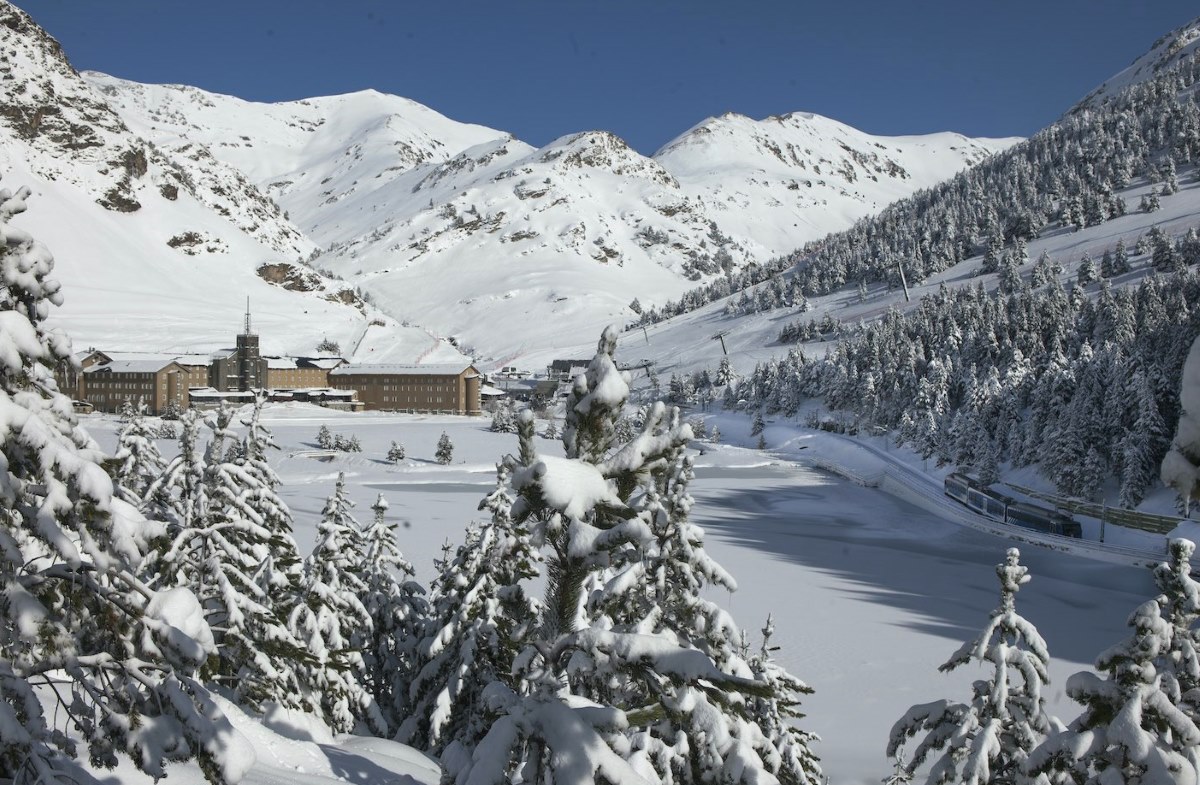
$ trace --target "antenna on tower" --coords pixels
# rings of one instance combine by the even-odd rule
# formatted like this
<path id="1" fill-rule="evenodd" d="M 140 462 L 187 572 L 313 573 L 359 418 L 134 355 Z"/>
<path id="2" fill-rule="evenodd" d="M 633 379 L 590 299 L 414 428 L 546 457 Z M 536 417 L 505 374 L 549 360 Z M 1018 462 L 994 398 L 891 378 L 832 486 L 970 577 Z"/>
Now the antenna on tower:
<path id="1" fill-rule="evenodd" d="M 250 335 L 251 333 L 250 299 L 247 295 L 247 300 L 245 320 L 244 334 Z"/>

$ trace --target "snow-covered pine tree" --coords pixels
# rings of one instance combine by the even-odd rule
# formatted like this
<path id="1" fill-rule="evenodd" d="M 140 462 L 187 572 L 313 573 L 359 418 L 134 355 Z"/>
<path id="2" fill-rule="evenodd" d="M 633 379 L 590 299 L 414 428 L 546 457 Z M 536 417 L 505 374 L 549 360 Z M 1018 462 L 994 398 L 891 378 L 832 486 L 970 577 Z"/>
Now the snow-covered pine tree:
<path id="1" fill-rule="evenodd" d="M 756 680 L 769 686 L 768 694 L 751 697 L 747 705 L 748 720 L 756 725 L 768 747 L 760 753 L 773 773 L 781 783 L 818 783 L 823 782 L 818 758 L 811 752 L 810 745 L 820 739 L 815 734 L 800 729 L 795 722 L 805 716 L 799 709 L 799 696 L 812 693 L 812 689 L 776 663 L 771 653 L 780 648 L 771 646 L 770 639 L 774 632 L 773 617 L 769 616 L 761 631 L 763 638 L 760 648 L 749 660 L 750 670 Z"/>
<path id="2" fill-rule="evenodd" d="M 313 662 L 305 678 L 315 691 L 324 720 L 335 732 L 351 732 L 361 720 L 376 734 L 387 734 L 387 722 L 374 698 L 365 686 L 365 665 L 361 653 L 352 643 L 352 635 L 373 636 L 370 616 L 359 598 L 367 592 L 362 577 L 363 530 L 350 513 L 353 503 L 346 494 L 344 474 L 339 473 L 333 494 L 327 499 L 318 528 L 318 541 L 312 554 L 305 560 L 300 594 L 289 615 L 288 626 L 294 636 L 303 643 Z"/>
<path id="3" fill-rule="evenodd" d="M 978 785 L 1018 780 L 1024 762 L 1052 729 L 1051 719 L 1046 714 L 1041 691 L 1048 681 L 1047 668 L 1050 659 L 1045 643 L 1034 626 L 1015 611 L 1015 594 L 1029 579 L 1027 568 L 1019 564 L 1019 549 L 1009 548 L 1004 562 L 995 568 L 1001 584 L 1001 605 L 992 613 L 988 624 L 976 639 L 966 642 L 939 670 L 948 672 L 973 661 L 992 667 L 990 679 L 975 681 L 970 703 L 955 703 L 945 700 L 913 706 L 892 728 L 887 750 L 888 758 L 897 758 L 898 750 L 911 738 L 924 734 L 906 767 L 909 776 L 929 759 L 933 761 L 926 781 L 931 785 L 946 783 Z"/>
<path id="4" fill-rule="evenodd" d="M 450 464 L 453 459 L 453 445 L 447 433 L 443 432 L 438 441 L 435 453 L 435 459 L 439 464 L 446 465 Z"/>
<path id="5" fill-rule="evenodd" d="M 170 421 L 166 419 L 164 415 L 160 424 L 155 434 L 155 438 L 160 439 L 166 439 L 175 440 L 179 438 L 179 432 L 175 425 Z"/>
<path id="6" fill-rule="evenodd" d="M 398 548 L 395 533 L 396 525 L 385 520 L 388 504 L 381 493 L 372 506 L 373 519 L 364 529 L 362 537 L 362 593 L 359 598 L 371 621 L 370 628 L 357 631 L 351 641 L 362 653 L 364 667 L 362 680 L 392 727 L 398 726 L 408 707 L 408 686 L 414 673 L 415 647 L 418 635 L 428 611 L 424 588 L 412 579 L 416 571 Z"/>
<path id="7" fill-rule="evenodd" d="M 0 604 L 0 779 L 18 784 L 70 785 L 91 778 L 75 764 L 77 736 L 95 766 L 112 767 L 126 754 L 139 769 L 156 778 L 164 776 L 167 762 L 195 756 L 210 782 L 237 782 L 254 759 L 244 739 L 237 735 L 194 673 L 212 652 L 212 638 L 195 597 L 184 591 L 155 592 L 136 577 L 144 540 L 162 533 L 162 525 L 146 519 L 116 495 L 96 444 L 78 425 L 69 399 L 57 391 L 52 369 L 72 361 L 69 339 L 44 327 L 51 306 L 63 303 L 50 252 L 28 233 L 10 224 L 10 219 L 25 210 L 28 187 L 13 193 L 0 189 L 0 496 L 0 580 L 5 598 Z M 51 679 L 60 686 L 43 690 Z"/>
<path id="8" fill-rule="evenodd" d="M 690 772 L 710 770 L 730 757 L 731 738 L 757 752 L 765 769 L 784 783 L 819 782 L 821 768 L 808 746 L 816 737 L 795 727 L 789 720 L 802 716 L 797 710 L 802 695 L 812 690 L 771 660 L 768 640 L 774 628 L 769 618 L 762 647 L 752 658 L 741 643 L 743 636 L 730 615 L 701 594 L 708 586 L 734 591 L 738 584 L 704 549 L 704 531 L 688 521 L 693 502 L 688 487 L 694 477 L 693 460 L 680 450 L 670 457 L 669 467 L 646 486 L 643 508 L 653 537 L 642 546 L 616 552 L 607 583 L 591 592 L 588 605 L 591 616 L 604 628 L 644 635 L 666 635 L 679 644 L 702 651 L 722 672 L 750 676 L 769 685 L 763 692 L 742 697 L 744 705 L 722 704 L 703 691 L 655 685 L 641 701 L 663 707 L 653 718 L 628 732 L 635 750 L 632 759 L 640 770 L 654 771 L 660 779 L 687 781 Z M 647 414 L 650 433 L 678 429 L 678 410 L 669 411 L 659 402 Z"/>
<path id="9" fill-rule="evenodd" d="M 271 534 L 268 550 L 254 576 L 255 583 L 262 589 L 265 603 L 281 618 L 285 618 L 290 603 L 298 591 L 302 572 L 299 550 L 293 534 L 293 519 L 289 509 L 277 492 L 282 482 L 270 465 L 268 457 L 270 451 L 279 450 L 271 432 L 260 420 L 266 398 L 257 394 L 250 419 L 242 421 L 247 430 L 237 462 L 246 472 L 237 477 L 243 487 L 247 508 L 258 515 Z"/>
<path id="10" fill-rule="evenodd" d="M 500 403 L 494 413 L 490 427 L 491 432 L 512 433 L 516 433 L 516 412 L 512 401 L 506 400 Z"/>
<path id="11" fill-rule="evenodd" d="M 318 446 L 322 449 L 328 450 L 334 448 L 334 440 L 329 428 L 323 424 L 319 429 L 316 437 Z"/>
<path id="12" fill-rule="evenodd" d="M 157 448 L 155 430 L 147 420 L 145 400 L 139 400 L 137 408 L 133 409 L 118 434 L 118 447 L 112 463 L 112 473 L 115 489 L 126 502 L 138 507 L 142 506 L 144 496 L 151 485 L 165 471 L 166 462 Z"/>
<path id="13" fill-rule="evenodd" d="M 1151 599 L 1137 608 L 1127 622 L 1134 632 L 1131 637 L 1099 655 L 1095 667 L 1106 675 L 1080 671 L 1067 679 L 1067 694 L 1086 708 L 1066 729 L 1052 735 L 1030 755 L 1025 768 L 1029 775 L 1044 777 L 1051 782 L 1194 783 L 1200 775 L 1196 749 L 1200 744 L 1200 730 L 1188 715 L 1172 703 L 1171 696 L 1165 691 L 1158 659 L 1171 648 L 1173 628 L 1162 616 L 1159 604 Z"/>
<path id="14" fill-rule="evenodd" d="M 387 453 L 386 458 L 389 463 L 397 464 L 406 457 L 404 446 L 393 440 Z"/>
<path id="15" fill-rule="evenodd" d="M 202 671 L 206 679 L 229 689 L 238 701 L 255 710 L 270 702 L 301 709 L 311 708 L 299 669 L 312 660 L 298 641 L 289 633 L 272 590 L 280 588 L 262 577 L 263 565 L 295 545 L 290 539 L 290 519 L 281 523 L 276 516 L 288 514 L 280 501 L 264 504 L 274 493 L 249 466 L 225 461 L 226 444 L 234 437 L 230 429 L 233 411 L 223 406 L 208 423 L 213 435 L 202 453 L 197 445 L 200 416 L 194 409 L 183 413 L 179 454 L 147 492 L 147 500 L 166 498 L 167 535 L 155 541 L 142 567 L 148 582 L 159 589 L 187 588 L 197 596 L 215 633 L 216 650 Z M 284 574 L 282 587 L 291 585 Z"/>
<path id="16" fill-rule="evenodd" d="M 1173 537 L 1168 544 L 1168 560 L 1156 566 L 1154 573 L 1155 581 L 1161 593 L 1157 600 L 1162 610 L 1162 616 L 1172 627 L 1171 645 L 1163 656 L 1161 669 L 1164 690 L 1175 704 L 1179 706 L 1195 721 L 1200 717 L 1200 635 L 1195 626 L 1200 616 L 1200 585 L 1192 577 L 1190 560 L 1195 550 L 1195 543 L 1186 539 Z"/>
<path id="17" fill-rule="evenodd" d="M 735 377 L 730 363 L 727 356 L 723 356 L 720 362 L 714 381 L 716 385 L 722 386 L 730 384 Z"/>
<path id="18" fill-rule="evenodd" d="M 443 754 L 452 769 L 457 759 L 473 750 L 487 732 L 489 715 L 482 693 L 494 681 L 513 688 L 517 685 L 512 676 L 514 659 L 537 620 L 537 602 L 526 595 L 521 583 L 536 576 L 537 556 L 525 527 L 513 524 L 510 514 L 513 499 L 508 487 L 510 468 L 503 461 L 497 465 L 497 488 L 483 500 L 480 508 L 490 511 L 489 520 L 469 527 L 465 541 L 451 557 L 448 551 L 439 563 L 439 574 L 430 591 L 430 614 L 417 649 L 417 672 L 412 682 L 410 711 L 396 738 L 437 755 Z M 532 426 L 532 416 L 521 420 L 522 427 Z"/>
<path id="19" fill-rule="evenodd" d="M 752 417 L 750 433 L 751 436 L 758 436 L 762 434 L 766 425 L 761 411 L 756 411 Z"/>
<path id="20" fill-rule="evenodd" d="M 639 434 L 623 445 L 615 441 L 617 421 L 628 396 L 628 375 L 617 370 L 614 360 L 617 332 L 606 328 L 586 373 L 578 376 L 566 403 L 565 458 L 538 455 L 533 437 L 532 418 L 522 414 L 518 456 L 513 459 L 513 521 L 529 527 L 534 544 L 541 544 L 546 559 L 547 592 L 538 623 L 514 663 L 515 683 L 497 680 L 483 690 L 490 728 L 479 744 L 446 766 L 457 782 L 500 782 L 516 776 L 529 785 L 601 781 L 616 785 L 657 781 L 750 783 L 772 781 L 773 755 L 760 730 L 745 718 L 748 697 L 771 695 L 771 688 L 748 671 L 728 674 L 705 651 L 669 631 L 647 632 L 615 626 L 588 601 L 590 591 L 608 583 L 614 568 L 628 563 L 653 541 L 648 489 L 660 487 L 692 435 L 689 428 L 659 403 L 648 411 Z M 634 741 L 664 713 L 672 713 L 695 739 L 707 739 L 685 768 L 666 775 L 630 762 Z"/>

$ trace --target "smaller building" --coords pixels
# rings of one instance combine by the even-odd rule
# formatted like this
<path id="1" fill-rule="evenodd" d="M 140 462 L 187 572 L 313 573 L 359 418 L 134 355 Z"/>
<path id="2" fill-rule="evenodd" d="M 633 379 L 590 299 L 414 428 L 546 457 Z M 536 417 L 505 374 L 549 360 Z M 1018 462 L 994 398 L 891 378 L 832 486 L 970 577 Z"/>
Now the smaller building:
<path id="1" fill-rule="evenodd" d="M 328 372 L 330 386 L 342 390 L 357 391 L 358 399 L 367 410 L 413 411 L 468 414 L 480 414 L 480 399 L 481 377 L 473 365 L 449 364 L 410 365 L 398 364 L 380 364 L 376 365 L 343 365 Z"/>
<path id="2" fill-rule="evenodd" d="M 590 357 L 583 359 L 554 359 L 547 368 L 547 378 L 557 381 L 570 381 L 576 376 L 587 371 L 591 361 Z"/>
<path id="3" fill-rule="evenodd" d="M 188 369 L 174 360 L 146 359 L 142 360 L 116 360 L 105 362 L 91 362 L 81 373 L 86 399 L 98 411 L 119 412 L 126 399 L 135 403 L 140 399 L 144 401 L 152 414 L 162 414 L 173 401 L 181 410 L 190 406 Z"/>

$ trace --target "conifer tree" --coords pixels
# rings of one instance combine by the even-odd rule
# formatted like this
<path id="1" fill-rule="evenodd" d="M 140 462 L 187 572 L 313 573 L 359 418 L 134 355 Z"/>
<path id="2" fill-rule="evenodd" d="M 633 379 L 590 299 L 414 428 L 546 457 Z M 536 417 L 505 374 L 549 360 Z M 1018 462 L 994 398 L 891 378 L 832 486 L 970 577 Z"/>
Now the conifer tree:
<path id="1" fill-rule="evenodd" d="M 1155 582 L 1161 594 L 1157 599 L 1164 619 L 1172 628 L 1171 644 L 1162 658 L 1161 670 L 1164 690 L 1174 704 L 1178 706 L 1194 721 L 1200 720 L 1200 632 L 1195 628 L 1200 615 L 1200 584 L 1192 577 L 1190 561 L 1196 545 L 1188 539 L 1172 538 L 1168 544 L 1168 560 L 1156 566 L 1154 572 Z"/>
<path id="2" fill-rule="evenodd" d="M 490 512 L 489 520 L 469 527 L 465 540 L 451 558 L 448 549 L 439 563 L 439 574 L 431 589 L 429 618 L 418 643 L 408 718 L 401 727 L 397 739 L 451 759 L 473 750 L 487 733 L 489 716 L 483 694 L 492 682 L 515 688 L 512 672 L 515 658 L 536 622 L 537 602 L 527 596 L 520 583 L 536 576 L 537 555 L 526 528 L 513 523 L 510 514 L 513 499 L 509 489 L 510 466 L 504 462 L 497 465 L 497 488 L 482 501 L 480 509 Z M 524 415 L 518 420 L 521 428 L 532 428 L 532 416 Z"/>
<path id="3" fill-rule="evenodd" d="M 435 453 L 435 459 L 439 464 L 446 465 L 450 464 L 453 459 L 453 445 L 448 435 L 443 431 L 439 439 Z"/>
<path id="4" fill-rule="evenodd" d="M 356 634 L 366 639 L 374 636 L 371 617 L 359 598 L 367 593 L 362 574 L 361 556 L 364 552 L 363 531 L 350 512 L 353 503 L 346 494 L 344 474 L 339 473 L 333 494 L 327 499 L 318 528 L 318 541 L 312 553 L 304 562 L 300 594 L 289 615 L 288 626 L 294 636 L 303 643 L 312 662 L 305 679 L 314 690 L 325 722 L 336 732 L 351 732 L 360 720 L 378 735 L 387 733 L 387 723 L 382 711 L 364 684 L 366 667 L 361 653 L 351 641 Z"/>
<path id="5" fill-rule="evenodd" d="M 767 685 L 769 689 L 764 695 L 755 696 L 748 701 L 748 719 L 759 728 L 766 743 L 763 758 L 769 762 L 771 771 L 781 783 L 821 782 L 819 761 L 809 747 L 820 739 L 814 734 L 798 728 L 795 722 L 805 716 L 799 709 L 799 695 L 812 694 L 812 689 L 777 664 L 771 654 L 779 648 L 771 646 L 770 640 L 775 630 L 772 616 L 768 616 L 765 626 L 761 630 L 763 637 L 760 648 L 749 660 L 750 669 L 755 679 Z"/>
<path id="6" fill-rule="evenodd" d="M 405 459 L 406 455 L 404 446 L 393 440 L 387 453 L 386 458 L 389 463 L 396 464 Z"/>
<path id="7" fill-rule="evenodd" d="M 363 591 L 359 598 L 371 622 L 370 627 L 359 631 L 351 641 L 361 650 L 364 664 L 362 681 L 372 695 L 391 726 L 395 727 L 408 710 L 408 688 L 414 669 L 416 638 L 427 613 L 427 604 L 422 587 L 412 579 L 416 571 L 400 551 L 395 536 L 396 525 L 385 520 L 388 504 L 381 493 L 372 506 L 373 518 L 363 531 L 362 576 Z"/>
<path id="8" fill-rule="evenodd" d="M 157 448 L 154 430 L 146 419 L 146 406 L 143 400 L 139 400 L 137 407 L 132 409 L 118 435 L 118 444 L 112 473 L 115 489 L 124 501 L 141 508 L 146 493 L 155 480 L 165 471 L 166 462 Z"/>
<path id="9" fill-rule="evenodd" d="M 302 673 L 311 661 L 300 642 L 288 632 L 275 593 L 294 587 L 285 572 L 276 573 L 278 579 L 263 579 L 264 564 L 296 550 L 290 538 L 290 514 L 261 478 L 262 468 L 225 460 L 233 411 L 224 405 L 208 423 L 213 435 L 202 452 L 198 444 L 200 415 L 192 409 L 184 413 L 179 454 L 147 494 L 147 499 L 166 498 L 167 535 L 156 541 L 143 566 L 148 581 L 158 589 L 187 588 L 197 596 L 215 633 L 216 652 L 204 666 L 204 677 L 231 690 L 240 702 L 256 710 L 271 702 L 294 708 L 311 709 Z"/>
<path id="10" fill-rule="evenodd" d="M 334 448 L 334 439 L 328 427 L 324 424 L 318 429 L 317 439 L 317 443 L 320 448 L 326 450 Z"/>
<path id="11" fill-rule="evenodd" d="M 475 748 L 456 757 L 449 774 L 461 782 L 496 782 L 517 775 L 530 784 L 603 781 L 617 785 L 646 781 L 628 759 L 630 745 L 653 735 L 651 727 L 663 716 L 697 742 L 686 767 L 658 772 L 677 781 L 725 780 L 731 783 L 769 782 L 778 758 L 762 729 L 744 711 L 749 696 L 771 696 L 772 688 L 754 677 L 747 666 L 729 674 L 705 649 L 665 630 L 656 633 L 610 619 L 588 597 L 653 542 L 651 500 L 670 487 L 670 472 L 693 434 L 677 413 L 657 404 L 647 411 L 640 433 L 624 445 L 616 441 L 617 422 L 628 395 L 628 375 L 617 370 L 614 360 L 617 332 L 606 329 L 587 372 L 577 377 L 566 403 L 565 458 L 537 454 L 531 420 L 523 421 L 510 482 L 517 495 L 510 514 L 515 524 L 528 526 L 533 542 L 544 544 L 547 590 L 539 621 L 514 663 L 515 685 L 496 680 L 484 690 L 484 699 L 493 712 L 488 731 Z M 737 636 L 725 635 L 721 651 L 735 658 Z"/>
<path id="12" fill-rule="evenodd" d="M 49 250 L 9 220 L 26 209 L 28 187 L 14 193 L 0 189 L 0 414 L 0 578 L 5 596 L 0 603 L 0 780 L 41 785 L 75 784 L 88 776 L 75 765 L 77 738 L 95 766 L 112 767 L 124 756 L 152 778 L 164 776 L 167 763 L 195 756 L 208 781 L 237 782 L 248 768 L 245 740 L 235 733 L 195 674 L 212 652 L 212 635 L 195 597 L 186 591 L 155 592 L 135 575 L 145 540 L 163 531 L 118 497 L 102 466 L 100 449 L 78 425 L 69 400 L 57 390 L 52 369 L 72 362 L 69 339 L 44 327 L 50 308 L 63 302 Z M 63 686 L 45 692 L 34 687 L 50 679 Z"/>
<path id="13" fill-rule="evenodd" d="M 955 703 L 945 700 L 913 706 L 892 728 L 887 753 L 890 758 L 898 759 L 898 751 L 908 739 L 924 734 L 906 767 L 909 776 L 928 759 L 934 759 L 926 781 L 931 785 L 951 782 L 972 785 L 1016 781 L 1027 758 L 1051 730 L 1051 722 L 1045 711 L 1041 691 L 1048 680 L 1047 669 L 1049 658 L 1045 643 L 1035 628 L 1015 611 L 1015 594 L 1029 579 L 1027 568 L 1019 564 L 1019 550 L 1010 547 L 1005 562 L 995 568 L 1001 584 L 1001 603 L 979 637 L 964 644 L 939 670 L 948 672 L 974 661 L 992 667 L 991 678 L 974 682 L 971 702 Z"/>
<path id="14" fill-rule="evenodd" d="M 734 374 L 731 365 L 727 356 L 723 356 L 720 362 L 716 376 L 714 380 L 715 384 L 720 386 L 729 385 L 734 379 Z"/>
<path id="15" fill-rule="evenodd" d="M 1164 680 L 1163 657 L 1173 649 L 1174 627 L 1163 615 L 1159 602 L 1151 600 L 1140 605 L 1127 620 L 1133 635 L 1102 653 L 1095 662 L 1102 675 L 1087 671 L 1074 674 L 1067 680 L 1067 695 L 1084 706 L 1083 712 L 1065 729 L 1048 737 L 1030 756 L 1024 768 L 1029 775 L 1043 777 L 1053 782 L 1192 783 L 1200 776 L 1200 729 L 1189 715 L 1175 704 L 1171 680 Z"/>

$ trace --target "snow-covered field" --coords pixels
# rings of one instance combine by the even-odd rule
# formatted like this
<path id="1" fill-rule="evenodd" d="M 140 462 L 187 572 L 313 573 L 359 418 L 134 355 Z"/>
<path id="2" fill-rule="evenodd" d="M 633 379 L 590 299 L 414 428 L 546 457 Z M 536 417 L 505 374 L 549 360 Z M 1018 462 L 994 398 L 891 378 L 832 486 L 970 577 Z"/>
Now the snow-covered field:
<path id="1" fill-rule="evenodd" d="M 779 660 L 817 691 L 804 702 L 805 727 L 823 736 L 817 750 L 833 783 L 876 783 L 889 769 L 883 754 L 890 726 L 910 705 L 943 697 L 964 699 L 981 672 L 967 667 L 947 676 L 936 668 L 982 627 L 999 597 L 994 570 L 1011 541 L 969 529 L 886 494 L 799 465 L 787 455 L 699 442 L 693 518 L 708 531 L 708 549 L 740 582 L 737 593 L 716 597 L 756 639 L 768 612 L 775 614 Z M 514 435 L 490 433 L 487 418 L 335 413 L 303 405 L 269 406 L 264 415 L 282 449 L 274 463 L 285 484 L 283 493 L 295 516 L 301 550 L 312 548 L 321 505 L 341 471 L 363 518 L 378 492 L 388 499 L 401 546 L 427 583 L 443 542 L 458 543 L 480 500 L 494 481 L 494 461 L 517 446 Z M 1023 544 L 1021 557 L 1035 578 L 1018 596 L 1018 609 L 1039 627 L 1053 655 L 1049 696 L 1052 712 L 1069 721 L 1078 709 L 1062 692 L 1067 675 L 1089 665 L 1096 654 L 1123 636 L 1127 613 L 1155 591 L 1148 571 Z M 320 747 L 292 742 L 252 726 L 259 757 L 251 782 L 407 781 L 384 774 L 390 770 L 431 782 L 432 769 L 420 769 L 418 756 L 398 760 L 404 748 L 358 738 Z M 323 460 L 313 457 L 317 429 L 324 423 L 335 433 L 359 436 L 364 452 Z M 112 447 L 116 425 L 113 418 L 91 415 L 83 422 L 104 446 Z M 455 446 L 453 463 L 444 467 L 433 462 L 435 445 L 444 430 Z M 404 444 L 408 458 L 397 467 L 382 460 L 392 439 Z M 803 433 L 789 425 L 775 425 L 769 431 L 773 444 Z M 562 448 L 544 439 L 538 446 L 549 455 Z M 729 420 L 721 427 L 736 439 L 743 436 Z"/>

